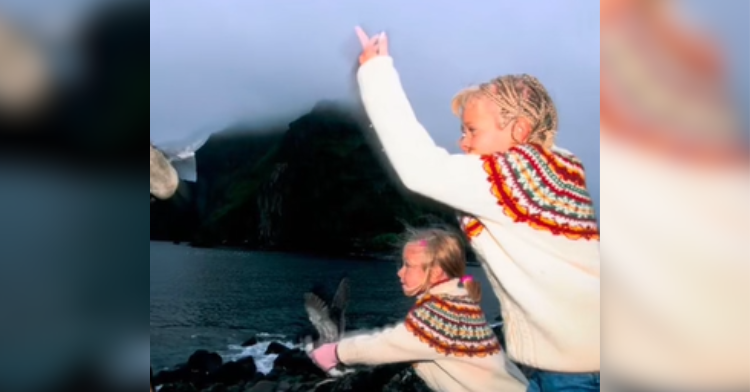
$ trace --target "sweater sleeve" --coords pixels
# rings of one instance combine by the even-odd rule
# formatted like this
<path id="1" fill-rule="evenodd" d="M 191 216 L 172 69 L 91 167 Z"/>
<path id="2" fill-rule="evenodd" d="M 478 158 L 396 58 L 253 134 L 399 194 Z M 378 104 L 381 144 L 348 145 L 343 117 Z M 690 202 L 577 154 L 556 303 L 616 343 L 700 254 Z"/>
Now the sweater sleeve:
<path id="1" fill-rule="evenodd" d="M 426 295 L 408 313 L 404 322 L 372 334 L 343 339 L 338 345 L 337 354 L 340 361 L 345 364 L 364 364 L 371 365 L 400 362 L 428 361 L 451 356 L 476 356 L 481 357 L 500 353 L 500 345 L 496 336 L 487 323 L 479 305 L 465 298 L 451 298 Z"/>
<path id="2" fill-rule="evenodd" d="M 374 333 L 346 338 L 339 342 L 337 349 L 337 356 L 342 363 L 348 365 L 360 364 L 367 365 L 377 365 L 390 363 L 423 361 L 435 359 L 439 354 L 428 345 L 420 341 L 415 335 L 408 331 L 403 322 L 392 327 L 386 328 Z"/>
<path id="3" fill-rule="evenodd" d="M 393 58 L 384 56 L 374 58 L 361 67 L 358 73 L 358 80 L 364 105 L 371 122 L 388 158 L 403 184 L 409 190 L 448 205 L 458 210 L 480 217 L 493 218 L 498 214 L 497 201 L 490 192 L 490 188 L 481 157 L 461 154 L 452 154 L 436 145 L 425 128 L 419 122 L 402 87 L 399 76 L 393 65 Z"/>

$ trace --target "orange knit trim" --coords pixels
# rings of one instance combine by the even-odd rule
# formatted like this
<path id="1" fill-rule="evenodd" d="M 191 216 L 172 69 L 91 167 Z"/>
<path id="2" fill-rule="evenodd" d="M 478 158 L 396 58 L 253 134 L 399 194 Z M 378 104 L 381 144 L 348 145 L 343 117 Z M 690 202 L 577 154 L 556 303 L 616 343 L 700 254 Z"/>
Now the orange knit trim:
<path id="1" fill-rule="evenodd" d="M 484 227 L 480 221 L 472 217 L 468 223 L 464 225 L 463 231 L 469 239 L 477 237 L 483 231 Z"/>

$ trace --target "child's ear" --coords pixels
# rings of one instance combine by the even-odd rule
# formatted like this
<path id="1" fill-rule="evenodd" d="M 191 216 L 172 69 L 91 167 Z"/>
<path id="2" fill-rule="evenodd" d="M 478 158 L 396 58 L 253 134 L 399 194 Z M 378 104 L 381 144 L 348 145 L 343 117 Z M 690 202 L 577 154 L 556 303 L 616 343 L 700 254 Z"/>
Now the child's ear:
<path id="1" fill-rule="evenodd" d="M 525 117 L 521 116 L 515 122 L 511 131 L 514 139 L 518 142 L 524 143 L 528 141 L 531 131 L 531 124 L 529 120 Z"/>
<path id="2" fill-rule="evenodd" d="M 434 267 L 430 269 L 430 281 L 433 283 L 441 280 L 445 278 L 446 274 L 443 269 L 437 266 Z"/>

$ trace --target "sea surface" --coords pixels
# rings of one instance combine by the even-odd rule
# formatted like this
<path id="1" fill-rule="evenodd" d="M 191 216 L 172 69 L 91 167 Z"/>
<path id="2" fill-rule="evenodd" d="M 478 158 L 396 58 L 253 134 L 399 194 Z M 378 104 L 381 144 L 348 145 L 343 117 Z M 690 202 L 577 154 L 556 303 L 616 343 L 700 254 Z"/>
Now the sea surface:
<path id="1" fill-rule="evenodd" d="M 332 293 L 344 273 L 351 278 L 351 294 L 347 317 L 347 330 L 379 327 L 402 320 L 414 300 L 403 295 L 396 275 L 400 264 L 392 260 L 335 259 L 296 254 L 196 248 L 164 242 L 150 242 L 150 343 L 151 365 L 155 372 L 184 363 L 195 350 L 202 349 L 217 352 L 227 361 L 253 355 L 260 372 L 270 371 L 276 355 L 263 355 L 269 343 L 275 340 L 292 348 L 297 346 L 300 334 L 309 332 L 311 327 L 303 306 L 303 294 L 317 284 L 327 285 Z M 470 266 L 467 271 L 482 282 L 485 294 L 482 303 L 491 323 L 499 314 L 499 307 L 480 266 Z M 242 343 L 254 336 L 261 343 L 243 349 Z"/>

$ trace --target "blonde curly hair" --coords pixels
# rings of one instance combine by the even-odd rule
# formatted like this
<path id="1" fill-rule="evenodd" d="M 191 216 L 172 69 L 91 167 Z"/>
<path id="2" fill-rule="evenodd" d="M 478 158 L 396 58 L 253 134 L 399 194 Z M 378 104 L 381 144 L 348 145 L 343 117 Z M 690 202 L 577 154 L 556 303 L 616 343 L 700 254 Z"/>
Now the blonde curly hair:
<path id="1" fill-rule="evenodd" d="M 498 111 L 498 128 L 503 128 L 513 121 L 523 117 L 530 121 L 531 131 L 526 141 L 515 141 L 541 145 L 546 148 L 550 148 L 554 145 L 558 124 L 557 110 L 547 90 L 537 78 L 526 74 L 518 75 L 505 75 L 479 85 L 467 88 L 456 94 L 452 101 L 452 111 L 457 117 L 461 117 L 466 105 L 476 99 L 488 99 L 495 104 Z"/>

